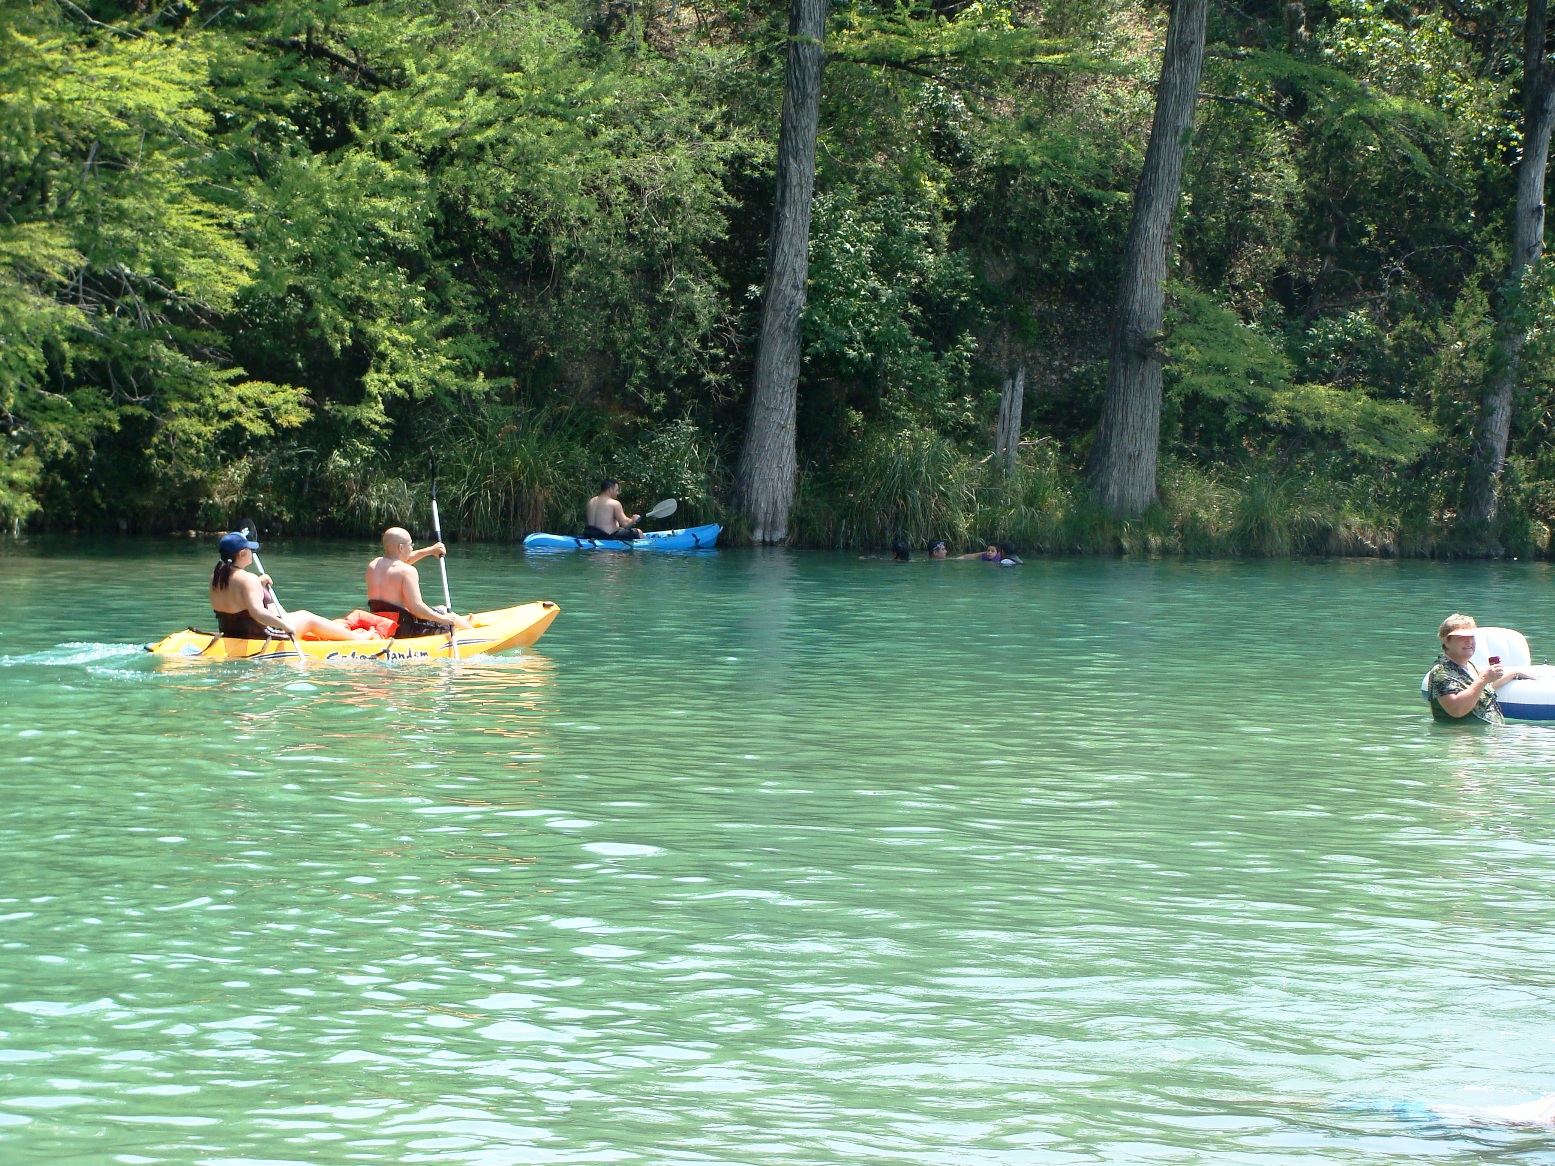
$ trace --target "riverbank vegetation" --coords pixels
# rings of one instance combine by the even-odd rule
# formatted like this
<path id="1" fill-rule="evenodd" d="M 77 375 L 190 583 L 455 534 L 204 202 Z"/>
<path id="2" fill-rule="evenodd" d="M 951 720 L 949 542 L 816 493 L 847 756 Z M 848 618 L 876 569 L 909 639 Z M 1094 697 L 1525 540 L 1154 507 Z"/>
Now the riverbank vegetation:
<path id="1" fill-rule="evenodd" d="M 1168 25 L 1204 0 L 918 0 L 831 5 L 814 122 L 813 203 L 804 201 L 787 518 L 753 507 L 749 445 L 774 223 L 788 222 L 778 144 L 793 38 L 787 6 L 726 0 L 570 0 L 430 6 L 393 0 L 18 0 L 0 14 L 0 521 L 15 530 L 217 528 L 237 512 L 294 532 L 361 533 L 393 520 L 419 529 L 434 479 L 447 526 L 489 540 L 580 527 L 581 505 L 602 472 L 625 479 L 631 502 L 678 496 L 684 518 L 820 547 L 1011 538 L 1023 549 L 1254 554 L 1547 554 L 1555 510 L 1555 287 L 1517 186 L 1555 88 L 1542 57 L 1544 0 L 1253 0 L 1209 5 L 1191 91 L 1178 194 L 1167 200 L 1160 324 L 1121 339 L 1119 286 L 1129 278 Z M 1104 400 L 1153 376 L 1159 389 L 1155 437 L 1102 425 Z M 1108 488 L 1118 449 L 1148 445 L 1143 495 Z"/>

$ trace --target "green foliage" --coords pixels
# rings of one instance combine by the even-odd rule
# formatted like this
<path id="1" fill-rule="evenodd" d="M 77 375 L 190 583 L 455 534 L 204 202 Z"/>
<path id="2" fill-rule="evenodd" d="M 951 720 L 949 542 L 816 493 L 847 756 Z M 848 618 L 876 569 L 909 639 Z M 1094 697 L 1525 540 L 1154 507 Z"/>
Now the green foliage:
<path id="1" fill-rule="evenodd" d="M 370 148 L 428 185 L 426 213 L 438 215 L 437 238 L 428 241 L 439 267 L 438 278 L 470 313 L 460 321 L 473 331 L 494 331 L 516 345 L 521 355 L 499 371 L 541 388 L 561 387 L 663 407 L 678 383 L 703 390 L 716 378 L 708 345 L 728 313 L 714 254 L 724 230 L 727 201 L 720 179 L 733 154 L 754 146 L 718 105 L 692 96 L 722 83 L 732 64 L 727 54 L 706 48 L 673 62 L 643 56 L 627 46 L 597 46 L 573 23 L 539 9 L 508 9 L 478 26 L 438 26 L 419 45 L 405 89 L 375 99 L 383 114 Z M 480 301 L 500 310 L 499 319 L 479 319 Z"/>
<path id="2" fill-rule="evenodd" d="M 62 498 L 65 513 L 138 513 L 180 505 L 205 468 L 243 446 L 301 423 L 301 390 L 249 377 L 223 355 L 222 324 L 253 275 L 254 261 L 242 238 L 245 215 L 237 200 L 211 184 L 211 119 L 201 100 L 210 58 L 201 47 L 161 34 L 85 40 L 53 25 L 44 9 L 13 5 L 0 12 L 0 193 L 8 222 L 0 231 L 0 318 L 6 340 L 0 363 L 0 408 L 7 439 L 0 506 L 13 523 L 41 505 L 18 494 L 29 489 Z M 97 456 L 106 441 L 120 454 L 105 464 Z M 144 482 L 151 488 L 125 498 L 123 487 Z"/>
<path id="3" fill-rule="evenodd" d="M 359 533 L 424 514 L 435 476 L 451 530 L 483 539 L 577 527 L 594 478 L 612 471 L 637 499 L 680 498 L 679 521 L 728 520 L 728 471 L 742 438 L 770 211 L 784 25 L 782 7 L 469 3 L 458 8 L 356 0 L 155 4 L 18 0 L 0 10 L 0 517 L 5 527 L 214 526 L 241 508 L 293 529 Z M 836 10 L 828 40 L 800 395 L 801 538 L 833 547 L 1008 538 L 1029 549 L 1154 553 L 1432 553 L 1449 525 L 1503 301 L 1527 328 L 1502 514 L 1504 546 L 1545 549 L 1555 513 L 1555 281 L 1547 264 L 1502 289 L 1518 108 L 1516 12 L 1342 0 L 1302 6 L 1218 4 L 1173 259 L 1160 506 L 1125 524 L 1090 509 L 1077 480 L 1099 407 L 1118 266 L 1149 124 L 1164 21 L 1128 0 L 944 3 L 854 1 Z M 1027 369 L 1026 437 L 1010 475 L 988 460 L 999 385 L 1018 366 Z"/>
<path id="4" fill-rule="evenodd" d="M 1274 392 L 1268 415 L 1270 420 L 1308 438 L 1327 438 L 1358 459 L 1370 459 L 1402 465 L 1416 461 L 1434 442 L 1437 433 L 1413 406 L 1405 402 L 1374 399 L 1359 389 L 1306 382 Z"/>
<path id="5" fill-rule="evenodd" d="M 814 377 L 849 387 L 849 403 L 866 408 L 921 409 L 947 429 L 970 422 L 969 375 L 976 348 L 974 289 L 964 259 L 948 249 L 944 224 L 934 208 L 892 194 L 861 206 L 852 192 L 818 198 L 815 209 L 810 293 L 805 322 L 806 356 Z M 967 329 L 958 336 L 934 335 L 933 321 L 954 321 Z"/>
<path id="6" fill-rule="evenodd" d="M 585 485 L 595 476 L 588 422 L 558 410 L 519 411 L 492 407 L 485 410 L 449 435 L 447 461 L 440 468 L 444 512 L 455 518 L 459 535 L 480 538 L 519 538 L 532 530 L 573 530 L 581 527 L 581 507 L 590 492 Z"/>
<path id="7" fill-rule="evenodd" d="M 889 545 L 900 538 L 918 546 L 935 537 L 961 543 L 967 536 L 976 480 L 972 462 L 953 440 L 921 424 L 907 424 L 896 430 L 861 429 L 830 480 L 820 487 L 832 496 L 824 512 L 813 504 L 800 506 L 798 520 L 808 540 L 827 545 L 844 547 Z"/>
<path id="8" fill-rule="evenodd" d="M 1179 284 L 1174 289 L 1165 345 L 1171 358 L 1166 370 L 1167 396 L 1172 413 L 1166 423 L 1177 422 L 1194 445 L 1223 458 L 1265 419 L 1276 393 L 1290 381 L 1292 365 L 1277 339 L 1248 324 L 1209 295 Z"/>
<path id="9" fill-rule="evenodd" d="M 1119 64 L 1093 52 L 1078 38 L 1050 35 L 1026 22 L 1013 4 L 978 0 L 958 8 L 953 18 L 942 15 L 930 4 L 898 1 L 876 5 L 850 3 L 839 12 L 827 50 L 835 63 L 882 67 L 943 83 L 972 92 L 1007 82 L 1013 71 L 1068 72 L 1119 73 Z"/>
<path id="10" fill-rule="evenodd" d="M 1357 463 L 1373 460 L 1400 465 L 1416 462 L 1436 441 L 1436 428 L 1406 401 L 1377 399 L 1351 380 L 1292 382 L 1296 366 L 1280 340 L 1247 323 L 1203 293 L 1177 286 L 1167 343 L 1171 356 L 1169 401 L 1196 450 L 1234 461 L 1236 445 L 1245 448 L 1257 438 L 1265 449 L 1303 450 L 1326 443 Z M 1342 351 L 1353 351 L 1354 343 L 1344 344 Z"/>
<path id="11" fill-rule="evenodd" d="M 623 450 L 613 461 L 612 471 L 645 509 L 663 498 L 674 498 L 680 503 L 673 523 L 678 526 L 699 525 L 720 518 L 717 498 L 722 484 L 718 457 L 706 434 L 689 419 L 679 418 L 642 432 L 635 443 Z"/>

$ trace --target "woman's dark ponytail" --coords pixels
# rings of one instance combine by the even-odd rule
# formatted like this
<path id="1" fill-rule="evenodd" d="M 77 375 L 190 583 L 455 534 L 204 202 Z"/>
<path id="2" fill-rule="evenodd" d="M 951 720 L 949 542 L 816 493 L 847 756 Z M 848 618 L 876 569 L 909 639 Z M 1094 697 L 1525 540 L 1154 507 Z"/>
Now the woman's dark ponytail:
<path id="1" fill-rule="evenodd" d="M 213 572 L 211 586 L 215 590 L 221 590 L 225 588 L 236 568 L 235 564 L 228 560 L 220 559 Z"/>

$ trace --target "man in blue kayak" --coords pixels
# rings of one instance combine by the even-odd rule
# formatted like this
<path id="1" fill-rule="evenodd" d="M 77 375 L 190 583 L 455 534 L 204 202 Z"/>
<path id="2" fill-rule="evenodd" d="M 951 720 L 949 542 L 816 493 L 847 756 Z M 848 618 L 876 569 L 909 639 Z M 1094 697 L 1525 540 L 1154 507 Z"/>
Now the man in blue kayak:
<path id="1" fill-rule="evenodd" d="M 587 502 L 584 538 L 623 541 L 643 538 L 643 532 L 632 525 L 642 517 L 639 513 L 627 517 L 619 500 L 619 484 L 616 479 L 606 478 L 601 482 L 600 492 Z"/>

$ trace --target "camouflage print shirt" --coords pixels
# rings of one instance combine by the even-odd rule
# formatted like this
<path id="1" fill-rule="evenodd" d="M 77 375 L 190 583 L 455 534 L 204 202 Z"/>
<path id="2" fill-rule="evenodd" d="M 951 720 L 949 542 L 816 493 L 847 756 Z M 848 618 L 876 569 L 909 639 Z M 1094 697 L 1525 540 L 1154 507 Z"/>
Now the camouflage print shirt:
<path id="1" fill-rule="evenodd" d="M 1451 716 L 1443 707 L 1438 699 L 1441 695 L 1458 693 L 1472 686 L 1476 679 L 1465 668 L 1443 654 L 1437 658 L 1427 678 L 1427 687 L 1433 718 L 1440 720 L 1461 720 Z M 1487 685 L 1482 691 L 1478 701 L 1469 714 L 1491 724 L 1504 724 L 1504 717 L 1492 688 Z"/>

